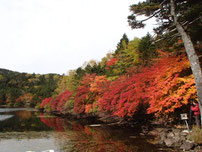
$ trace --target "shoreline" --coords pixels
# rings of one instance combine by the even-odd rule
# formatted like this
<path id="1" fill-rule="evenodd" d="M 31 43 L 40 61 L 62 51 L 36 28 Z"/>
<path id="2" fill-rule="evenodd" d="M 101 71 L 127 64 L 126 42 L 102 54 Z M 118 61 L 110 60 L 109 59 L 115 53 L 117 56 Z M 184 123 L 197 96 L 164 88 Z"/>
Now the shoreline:
<path id="1" fill-rule="evenodd" d="M 190 132 L 187 132 L 186 127 L 181 125 L 177 127 L 169 125 L 163 125 L 156 121 L 145 123 L 147 124 L 135 122 L 123 120 L 121 120 L 121 118 L 114 116 L 108 115 L 104 117 L 105 114 L 88 114 L 78 115 L 69 113 L 65 114 L 64 114 L 57 112 L 47 112 L 49 113 L 49 114 L 68 119 L 81 122 L 86 122 L 87 120 L 87 123 L 92 122 L 97 122 L 90 125 L 90 126 L 94 127 L 98 127 L 104 125 L 111 127 L 118 127 L 122 128 L 129 127 L 135 128 L 136 132 L 141 136 L 153 136 L 154 139 L 153 144 L 155 145 L 159 145 L 162 147 L 167 148 L 171 148 L 178 151 L 188 151 L 193 152 L 202 151 L 202 143 L 198 144 L 193 141 L 189 140 Z M 38 111 L 40 111 L 44 113 L 47 113 L 42 110 L 42 109 Z M 132 138 L 134 137 L 129 137 Z"/>
<path id="2" fill-rule="evenodd" d="M 193 142 L 194 141 L 189 140 L 189 133 L 184 131 L 185 127 L 184 129 L 183 126 L 174 127 L 176 126 L 166 125 L 161 124 L 157 121 L 153 121 L 151 122 L 147 121 L 145 124 L 144 121 L 140 122 L 128 121 L 120 118 L 116 116 L 111 116 L 110 114 L 102 113 L 84 114 L 76 115 L 78 114 L 66 113 L 61 113 L 57 111 L 49 112 L 47 112 L 42 109 L 38 109 L 36 110 L 43 113 L 44 114 L 48 114 L 62 118 L 70 120 L 77 121 L 82 124 L 87 125 L 91 127 L 99 127 L 103 126 L 114 127 L 125 128 L 129 127 L 134 128 L 135 132 L 139 135 L 143 137 L 150 136 L 152 136 L 154 140 L 153 139 L 152 144 L 157 145 L 164 148 L 170 148 L 179 151 L 189 151 L 193 152 L 202 150 L 202 144 L 198 144 Z M 5 106 L 2 107 L 1 105 L 1 108 L 9 108 Z M 128 138 L 136 138 L 132 136 Z M 34 112 L 36 109 L 33 108 Z"/>

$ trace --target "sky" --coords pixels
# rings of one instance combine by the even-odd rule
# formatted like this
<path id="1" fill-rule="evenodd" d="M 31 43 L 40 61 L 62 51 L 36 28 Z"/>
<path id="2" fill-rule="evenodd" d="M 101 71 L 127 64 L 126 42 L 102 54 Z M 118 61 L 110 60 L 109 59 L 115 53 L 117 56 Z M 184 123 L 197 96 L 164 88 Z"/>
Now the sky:
<path id="1" fill-rule="evenodd" d="M 108 52 L 114 51 L 123 34 L 126 33 L 129 39 L 131 40 L 135 37 L 140 37 L 145 36 L 148 31 L 152 31 L 152 27 L 154 23 L 150 22 L 148 26 L 144 29 L 138 30 L 132 30 L 129 26 L 127 20 L 127 16 L 130 15 L 129 6 L 139 1 L 137 0 L 58 0 L 0 0 L 0 68 L 21 72 L 45 74 L 50 73 L 66 74 L 69 70 L 73 70 L 83 65 L 83 63 L 93 59 L 99 62 Z"/>

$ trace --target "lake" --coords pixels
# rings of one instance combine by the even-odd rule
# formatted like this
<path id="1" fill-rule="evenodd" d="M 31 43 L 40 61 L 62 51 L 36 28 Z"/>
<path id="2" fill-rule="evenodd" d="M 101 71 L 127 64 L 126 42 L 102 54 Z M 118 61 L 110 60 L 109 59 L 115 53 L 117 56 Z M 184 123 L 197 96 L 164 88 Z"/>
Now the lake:
<path id="1" fill-rule="evenodd" d="M 127 127 L 123 128 L 123 127 L 100 125 L 102 126 L 92 125 L 92 122 L 87 122 L 85 123 L 77 121 L 70 120 L 63 118 L 41 113 L 33 109 L 23 108 L 0 108 L 0 152 L 49 152 L 70 152 L 167 152 L 171 150 L 163 148 L 156 145 L 152 144 L 154 140 L 153 137 L 139 135 L 134 128 Z"/>

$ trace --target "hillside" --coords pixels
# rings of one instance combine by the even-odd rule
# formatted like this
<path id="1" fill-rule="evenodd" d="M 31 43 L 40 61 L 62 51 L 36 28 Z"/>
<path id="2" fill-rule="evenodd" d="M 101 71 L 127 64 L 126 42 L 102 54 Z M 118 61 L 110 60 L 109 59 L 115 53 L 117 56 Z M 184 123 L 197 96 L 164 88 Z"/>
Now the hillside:
<path id="1" fill-rule="evenodd" d="M 34 106 L 39 102 L 40 102 L 42 98 L 48 97 L 53 95 L 53 93 L 57 86 L 57 83 L 61 77 L 60 75 L 56 74 L 45 74 L 47 75 L 34 74 L 22 73 L 5 69 L 0 69 L 0 104 L 6 104 L 12 106 L 24 106 L 25 104 L 29 105 Z"/>

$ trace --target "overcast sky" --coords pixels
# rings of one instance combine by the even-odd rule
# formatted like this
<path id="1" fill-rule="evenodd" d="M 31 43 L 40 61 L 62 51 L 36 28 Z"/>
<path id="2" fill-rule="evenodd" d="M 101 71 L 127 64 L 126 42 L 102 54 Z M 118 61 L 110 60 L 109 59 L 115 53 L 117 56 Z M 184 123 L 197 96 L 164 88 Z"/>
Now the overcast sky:
<path id="1" fill-rule="evenodd" d="M 70 70 L 76 69 L 86 61 L 93 59 L 99 61 L 110 51 L 115 50 L 117 44 L 125 32 L 131 41 L 135 37 L 143 37 L 147 32 L 153 30 L 151 25 L 144 29 L 140 30 L 132 30 L 128 25 L 127 16 L 130 15 L 129 8 L 130 5 L 139 1 L 137 0 L 0 0 L 0 68 L 4 68 L 20 72 L 37 73 L 43 74 L 48 73 L 56 73 L 63 74 Z"/>

